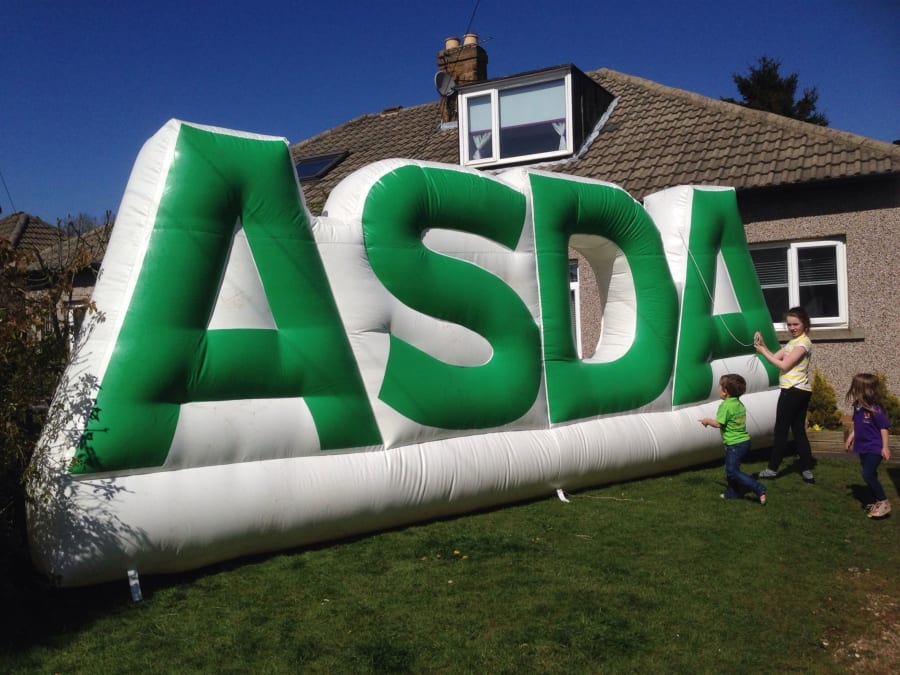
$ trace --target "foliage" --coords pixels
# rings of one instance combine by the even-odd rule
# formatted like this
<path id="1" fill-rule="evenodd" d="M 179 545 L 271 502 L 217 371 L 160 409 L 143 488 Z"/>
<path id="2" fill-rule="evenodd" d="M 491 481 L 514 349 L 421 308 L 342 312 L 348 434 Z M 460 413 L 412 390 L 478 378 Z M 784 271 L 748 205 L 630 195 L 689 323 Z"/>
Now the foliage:
<path id="1" fill-rule="evenodd" d="M 891 423 L 891 432 L 894 434 L 900 434 L 900 398 L 889 389 L 886 376 L 882 373 L 876 372 L 879 381 L 882 398 L 882 404 Z"/>
<path id="2" fill-rule="evenodd" d="M 834 430 L 842 428 L 841 416 L 837 406 L 836 392 L 825 376 L 816 368 L 813 379 L 812 388 L 807 417 L 807 425 L 811 427 L 816 426 L 827 429 Z"/>
<path id="3" fill-rule="evenodd" d="M 748 75 L 733 73 L 733 80 L 742 98 L 740 102 L 732 98 L 723 98 L 722 100 L 759 110 L 766 111 L 822 126 L 828 126 L 828 118 L 816 110 L 818 95 L 816 87 L 803 90 L 802 97 L 795 101 L 798 82 L 797 72 L 783 77 L 780 73 L 781 61 L 763 55 L 759 58 L 757 66 L 750 65 Z"/>
<path id="4" fill-rule="evenodd" d="M 9 241 L 0 239 L 0 585 L 11 583 L 9 571 L 26 560 L 25 499 L 24 482 L 54 390 L 67 363 L 71 341 L 79 314 L 97 309 L 80 298 L 79 292 L 93 285 L 98 248 L 105 245 L 113 220 L 108 212 L 102 229 L 97 228 L 95 222 L 83 216 L 58 224 L 59 236 L 55 244 L 41 251 L 22 248 L 14 249 Z"/>
<path id="5" fill-rule="evenodd" d="M 537 673 L 657 673 L 896 672 L 893 632 L 900 581 L 896 568 L 900 519 L 867 520 L 862 507 L 864 488 L 856 461 L 821 458 L 814 490 L 790 472 L 768 485 L 769 505 L 763 508 L 750 499 L 725 502 L 717 497 L 725 482 L 721 461 L 681 472 L 570 494 L 564 504 L 553 494 L 533 502 L 283 553 L 244 559 L 181 575 L 141 577 L 144 601 L 131 603 L 127 579 L 91 588 L 46 591 L 19 598 L 15 620 L 0 628 L 0 672 L 76 672 Z M 751 473 L 766 465 L 753 457 L 744 466 Z M 893 500 L 897 486 L 883 481 Z M 857 647 L 871 637 L 872 649 Z"/>

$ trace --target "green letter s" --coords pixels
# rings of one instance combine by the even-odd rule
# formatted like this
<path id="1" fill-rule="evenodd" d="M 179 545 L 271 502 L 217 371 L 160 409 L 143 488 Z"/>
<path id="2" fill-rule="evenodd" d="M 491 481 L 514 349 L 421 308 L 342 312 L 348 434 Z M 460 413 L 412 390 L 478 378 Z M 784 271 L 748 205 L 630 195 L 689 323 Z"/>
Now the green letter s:
<path id="1" fill-rule="evenodd" d="M 383 176 L 367 195 L 362 218 L 366 250 L 373 270 L 386 289 L 404 304 L 431 317 L 460 325 L 484 337 L 494 350 L 491 359 L 480 366 L 449 365 L 392 334 L 380 399 L 416 423 L 447 429 L 481 429 L 509 423 L 524 415 L 535 402 L 541 379 L 539 331 L 530 313 L 516 292 L 502 280 L 474 264 L 430 251 L 421 240 L 427 228 L 441 228 L 477 234 L 514 249 L 524 225 L 525 203 L 523 194 L 497 181 L 472 172 L 407 164 Z"/>

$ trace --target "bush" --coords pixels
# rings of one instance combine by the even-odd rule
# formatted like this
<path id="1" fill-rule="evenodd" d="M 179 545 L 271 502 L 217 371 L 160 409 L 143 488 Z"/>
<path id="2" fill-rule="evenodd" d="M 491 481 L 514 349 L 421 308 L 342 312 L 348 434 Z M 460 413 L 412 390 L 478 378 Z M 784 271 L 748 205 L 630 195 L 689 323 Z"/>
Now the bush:
<path id="1" fill-rule="evenodd" d="M 815 370 L 812 385 L 812 390 L 807 417 L 807 426 L 817 426 L 827 429 L 837 430 L 842 428 L 841 416 L 838 410 L 835 390 L 819 370 Z"/>
<path id="2" fill-rule="evenodd" d="M 886 376 L 882 373 L 875 371 L 878 378 L 882 397 L 882 403 L 886 413 L 891 423 L 891 434 L 900 434 L 900 398 L 888 389 Z"/>
<path id="3" fill-rule="evenodd" d="M 54 391 L 69 359 L 70 341 L 75 329 L 73 308 L 81 302 L 74 292 L 84 284 L 83 276 L 88 274 L 91 286 L 96 265 L 98 246 L 104 245 L 112 224 L 111 214 L 107 213 L 107 223 L 89 238 L 84 232 L 97 224 L 82 217 L 65 225 L 60 222 L 58 241 L 42 251 L 26 248 L 15 248 L 7 239 L 0 239 L 0 594 L 17 584 L 14 572 L 29 562 L 25 517 L 26 505 L 25 481 Z M 93 313 L 94 305 L 88 304 L 83 310 Z"/>

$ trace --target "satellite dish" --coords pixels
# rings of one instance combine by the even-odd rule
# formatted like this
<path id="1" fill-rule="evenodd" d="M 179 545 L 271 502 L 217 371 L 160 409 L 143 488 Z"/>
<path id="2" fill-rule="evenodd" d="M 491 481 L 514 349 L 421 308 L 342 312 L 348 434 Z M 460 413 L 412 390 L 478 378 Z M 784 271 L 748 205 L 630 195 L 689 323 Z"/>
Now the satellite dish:
<path id="1" fill-rule="evenodd" d="M 438 71 L 435 75 L 435 86 L 438 92 L 442 97 L 446 97 L 453 93 L 456 88 L 456 84 L 450 75 L 444 71 Z"/>

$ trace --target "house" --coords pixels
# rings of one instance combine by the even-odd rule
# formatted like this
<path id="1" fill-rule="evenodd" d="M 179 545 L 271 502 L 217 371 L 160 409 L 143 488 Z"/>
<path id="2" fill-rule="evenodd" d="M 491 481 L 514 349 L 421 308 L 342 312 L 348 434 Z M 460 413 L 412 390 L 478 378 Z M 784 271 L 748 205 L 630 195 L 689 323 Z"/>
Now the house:
<path id="1" fill-rule="evenodd" d="M 32 298 L 47 297 L 48 289 L 53 288 L 56 294 L 55 328 L 66 332 L 74 338 L 85 315 L 112 229 L 112 220 L 98 227 L 85 228 L 89 223 L 69 223 L 66 228 L 53 226 L 30 214 L 18 212 L 0 219 L 0 240 L 5 240 L 16 251 L 27 257 L 27 284 Z M 48 317 L 47 321 L 53 322 L 54 317 Z M 49 323 L 44 328 L 52 328 Z"/>
<path id="2" fill-rule="evenodd" d="M 291 146 L 306 201 L 313 215 L 320 215 L 329 193 L 347 175 L 377 160 L 396 157 L 472 166 L 487 172 L 517 164 L 614 183 L 639 200 L 664 188 L 688 184 L 734 187 L 754 262 L 779 338 L 788 339 L 781 316 L 788 307 L 802 303 L 813 317 L 814 363 L 841 396 L 856 371 L 881 371 L 894 392 L 900 391 L 900 288 L 895 271 L 900 267 L 900 152 L 898 146 L 713 99 L 605 68 L 584 72 L 569 64 L 497 79 L 487 79 L 487 53 L 471 33 L 461 43 L 452 37 L 437 54 L 436 99 L 416 106 L 367 114 Z M 590 354 L 599 337 L 601 306 L 589 265 L 572 251 L 573 320 L 583 353 Z"/>
<path id="3" fill-rule="evenodd" d="M 82 272 L 85 276 L 74 283 L 79 290 L 78 296 L 85 300 L 89 297 L 112 230 L 113 220 L 111 213 L 104 225 L 96 226 L 91 222 L 69 222 L 66 227 L 49 225 L 38 217 L 22 212 L 17 212 L 0 219 L 0 239 L 9 243 L 13 249 L 25 254 L 32 260 L 28 268 L 36 272 L 42 267 L 48 270 L 62 270 L 74 264 L 83 267 Z"/>

